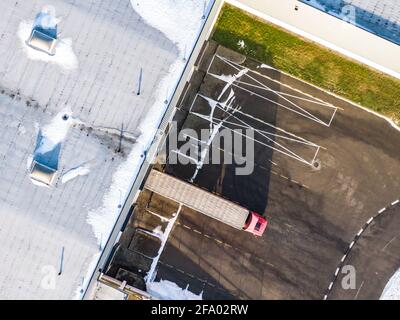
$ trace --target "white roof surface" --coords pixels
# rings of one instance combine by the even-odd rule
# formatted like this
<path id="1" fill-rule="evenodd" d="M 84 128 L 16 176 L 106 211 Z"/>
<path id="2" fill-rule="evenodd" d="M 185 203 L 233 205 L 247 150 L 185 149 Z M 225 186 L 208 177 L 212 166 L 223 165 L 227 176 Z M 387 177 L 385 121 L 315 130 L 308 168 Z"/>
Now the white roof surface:
<path id="1" fill-rule="evenodd" d="M 77 1 L 60 0 L 48 1 L 36 0 L 28 1 L 2 0 L 0 4 L 2 15 L 0 22 L 0 135 L 0 172 L 2 176 L 0 189 L 0 299 L 67 299 L 80 296 L 80 286 L 84 287 L 119 212 L 118 206 L 123 201 L 136 174 L 141 152 L 151 138 L 165 107 L 164 102 L 168 87 L 170 95 L 183 69 L 180 38 L 171 40 L 148 23 L 149 17 L 143 18 L 147 3 L 140 0 L 134 1 L 137 6 L 143 4 L 141 16 L 133 9 L 130 1 L 97 0 Z M 54 57 L 28 49 L 23 40 L 36 14 L 51 2 L 58 21 L 60 45 Z M 47 135 L 45 143 L 46 155 L 58 164 L 58 173 L 53 188 L 44 188 L 32 183 L 29 177 L 29 167 L 35 154 L 35 147 L 44 128 Z M 201 20 L 191 17 L 192 25 L 169 25 L 169 33 L 175 27 L 177 33 L 185 31 L 188 51 L 194 43 L 196 33 L 188 30 L 200 30 Z M 169 15 L 156 17 L 158 22 L 179 16 L 182 0 L 161 0 L 160 4 L 170 7 Z M 59 114 L 64 108 L 69 108 L 73 121 L 69 128 L 60 128 L 61 133 L 48 125 L 59 121 Z M 204 1 L 185 0 L 185 8 L 200 17 Z M 115 153 L 119 142 L 119 133 L 122 123 L 127 137 L 138 137 L 138 143 L 131 139 L 124 139 L 121 153 Z M 140 95 L 136 94 L 140 68 L 144 68 Z"/>
<path id="2" fill-rule="evenodd" d="M 356 24 L 361 27 L 369 31 L 398 44 L 400 44 L 400 4 L 398 0 L 299 0 L 305 3 L 308 3 L 320 9 L 324 8 L 324 9 L 332 14 L 336 15 L 341 13 L 344 6 L 349 5 L 353 6 L 355 9 Z M 346 9 L 343 14 L 346 14 Z"/>

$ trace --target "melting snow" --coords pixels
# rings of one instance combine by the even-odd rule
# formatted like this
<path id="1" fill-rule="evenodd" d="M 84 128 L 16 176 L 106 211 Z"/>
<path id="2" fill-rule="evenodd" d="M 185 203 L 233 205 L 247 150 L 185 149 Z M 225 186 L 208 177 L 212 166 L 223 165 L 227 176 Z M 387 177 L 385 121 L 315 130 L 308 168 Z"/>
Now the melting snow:
<path id="1" fill-rule="evenodd" d="M 156 274 L 155 270 L 158 263 L 160 257 L 164 249 L 166 243 L 168 239 L 170 233 L 178 217 L 181 210 L 182 206 L 180 205 L 178 210 L 170 220 L 169 220 L 164 232 L 153 234 L 156 236 L 161 240 L 161 244 L 157 255 L 153 260 L 150 269 L 147 274 L 145 278 L 146 282 L 146 285 L 150 283 L 155 279 L 156 275 Z"/>
<path id="2" fill-rule="evenodd" d="M 210 123 L 210 131 L 212 128 L 212 122 L 214 118 L 214 115 L 215 109 L 217 106 L 219 102 L 208 97 L 201 95 L 200 96 L 207 101 L 210 108 L 210 113 L 208 117 L 208 119 Z"/>
<path id="3" fill-rule="evenodd" d="M 51 187 L 46 184 L 36 180 L 32 179 L 30 179 L 31 183 L 37 186 L 42 187 L 49 188 Z"/>
<path id="4" fill-rule="evenodd" d="M 257 67 L 259 68 L 268 69 L 277 70 L 277 69 L 269 65 L 265 64 L 261 64 L 261 65 Z"/>
<path id="5" fill-rule="evenodd" d="M 237 44 L 238 45 L 240 49 L 244 49 L 246 46 L 244 41 L 243 40 L 239 40 Z"/>
<path id="6" fill-rule="evenodd" d="M 26 42 L 30 36 L 33 26 L 39 26 L 45 29 L 51 29 L 56 27 L 60 20 L 61 19 L 55 17 L 55 9 L 51 6 L 45 6 L 36 18 L 35 21 L 22 21 L 19 26 L 18 31 L 18 36 L 25 51 L 29 59 L 53 63 L 57 64 L 66 70 L 76 69 L 78 66 L 78 60 L 72 49 L 72 39 L 68 38 L 57 40 L 56 48 L 56 52 L 54 56 L 51 56 L 44 52 L 32 48 L 26 44 Z"/>
<path id="7" fill-rule="evenodd" d="M 36 153 L 41 153 L 43 154 L 50 151 L 54 149 L 54 147 L 62 142 L 66 137 L 70 127 L 74 122 L 72 118 L 70 109 L 65 109 L 56 115 L 50 123 L 42 128 L 41 135 L 42 133 L 43 138 L 40 145 L 36 151 Z"/>
<path id="8" fill-rule="evenodd" d="M 326 6 L 322 4 L 317 0 L 307 0 L 310 5 L 322 11 L 326 11 L 327 10 Z"/>
<path id="9" fill-rule="evenodd" d="M 180 288 L 176 283 L 166 280 L 162 280 L 159 282 L 151 282 L 147 284 L 147 291 L 153 296 L 159 299 L 168 300 L 202 300 L 202 292 L 198 295 L 193 293 L 188 290 L 188 286 L 184 289 Z"/>
<path id="10" fill-rule="evenodd" d="M 400 268 L 392 277 L 389 281 L 384 289 L 384 290 L 380 299 L 383 300 L 400 300 Z"/>
<path id="11" fill-rule="evenodd" d="M 226 100 L 222 102 L 217 101 L 205 96 L 201 95 L 200 96 L 207 101 L 210 107 L 210 115 L 206 116 L 197 113 L 193 113 L 200 117 L 209 121 L 210 133 L 207 141 L 201 141 L 204 143 L 201 145 L 200 160 L 195 161 L 196 165 L 196 169 L 192 176 L 190 180 L 192 182 L 197 178 L 198 173 L 202 168 L 206 159 L 207 154 L 210 147 L 212 143 L 222 126 L 225 120 L 222 120 L 215 124 L 214 121 L 214 116 L 215 108 L 219 105 L 223 109 L 227 111 L 233 110 L 232 111 L 234 114 L 236 110 L 232 108 L 232 104 L 235 98 L 235 94 L 232 88 Z M 231 79 L 236 76 L 230 76 L 229 79 Z"/>
<path id="12" fill-rule="evenodd" d="M 33 155 L 28 157 L 27 167 L 29 171 L 33 160 L 35 160 L 42 164 L 54 169 L 57 170 L 58 164 L 58 159 L 60 154 L 61 144 L 65 139 L 68 133 L 70 127 L 74 122 L 71 116 L 71 113 L 69 109 L 65 109 L 57 114 L 51 121 L 50 123 L 46 125 L 39 131 L 37 144 Z M 36 185 L 42 187 L 48 187 L 47 185 L 31 178 L 31 182 Z"/>
<path id="13" fill-rule="evenodd" d="M 57 24 L 62 20 L 58 18 L 57 19 L 55 12 L 55 8 L 52 6 L 44 6 L 39 14 L 36 18 L 34 24 L 41 27 L 45 29 L 51 29 L 56 28 Z"/>
<path id="14" fill-rule="evenodd" d="M 212 130 L 210 130 L 210 135 L 207 141 L 205 146 L 202 146 L 201 152 L 200 155 L 201 155 L 200 159 L 196 164 L 196 169 L 190 180 L 192 183 L 196 177 L 197 177 L 198 173 L 202 168 L 209 149 L 215 137 L 219 132 L 219 131 L 222 126 L 224 121 L 220 121 L 219 123 L 214 125 L 211 121 L 210 124 L 212 126 Z"/>
<path id="15" fill-rule="evenodd" d="M 158 227 L 154 228 L 152 232 L 158 236 L 159 238 L 163 239 L 163 236 L 164 234 L 162 230 L 162 226 L 156 226 Z"/>
<path id="16" fill-rule="evenodd" d="M 87 220 L 91 226 L 101 248 L 105 245 L 120 212 L 120 207 L 123 203 L 138 173 L 152 142 L 167 106 L 165 102 L 165 92 L 171 92 L 172 87 L 178 83 L 186 62 L 185 57 L 192 49 L 203 21 L 204 0 L 158 0 L 156 6 L 153 1 L 143 0 L 131 0 L 131 4 L 134 10 L 150 25 L 164 33 L 167 37 L 177 45 L 181 55 L 169 68 L 168 73 L 164 78 L 160 80 L 159 85 L 155 92 L 156 98 L 153 105 L 148 112 L 138 129 L 141 133 L 126 160 L 117 170 L 113 176 L 111 185 L 104 197 L 100 208 L 89 212 Z M 97 264 L 93 263 L 89 266 L 87 278 L 91 276 Z M 93 259 L 96 263 L 100 256 L 94 255 Z M 167 238 L 167 229 L 163 234 Z M 175 18 L 179 13 L 179 19 Z"/>
<path id="17" fill-rule="evenodd" d="M 149 24 L 162 32 L 171 40 L 176 43 L 181 52 L 185 53 L 185 48 L 191 45 L 197 34 L 202 22 L 201 18 L 204 12 L 204 0 L 157 0 L 156 5 L 153 1 L 145 0 L 131 0 L 131 4 L 134 10 Z M 176 17 L 179 13 L 179 18 Z"/>
<path id="18" fill-rule="evenodd" d="M 214 75 L 214 77 L 215 77 L 225 82 L 226 82 L 226 84 L 224 88 L 222 90 L 219 96 L 218 95 L 218 99 L 219 101 L 229 87 L 237 80 L 244 75 L 250 70 L 246 68 L 245 68 L 241 70 L 236 74 L 234 75 Z"/>
<path id="19" fill-rule="evenodd" d="M 96 267 L 98 259 L 100 258 L 100 254 L 102 253 L 98 252 L 100 253 L 96 253 L 90 261 L 87 270 L 91 271 L 90 272 L 89 274 L 89 271 L 86 277 L 82 279 L 82 281 L 75 291 L 75 294 L 73 298 L 74 300 L 78 300 L 82 298 L 85 288 L 87 288 L 88 285 L 90 280 L 90 277 Z"/>

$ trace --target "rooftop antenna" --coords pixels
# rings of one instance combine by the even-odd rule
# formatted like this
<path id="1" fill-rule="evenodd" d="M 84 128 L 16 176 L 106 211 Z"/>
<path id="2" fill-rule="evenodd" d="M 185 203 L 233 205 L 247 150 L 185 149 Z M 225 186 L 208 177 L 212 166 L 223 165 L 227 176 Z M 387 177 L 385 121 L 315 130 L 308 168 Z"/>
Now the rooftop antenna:
<path id="1" fill-rule="evenodd" d="M 138 82 L 138 86 L 137 95 L 139 96 L 141 93 L 141 88 L 142 78 L 143 70 L 144 69 L 140 68 L 139 78 Z"/>

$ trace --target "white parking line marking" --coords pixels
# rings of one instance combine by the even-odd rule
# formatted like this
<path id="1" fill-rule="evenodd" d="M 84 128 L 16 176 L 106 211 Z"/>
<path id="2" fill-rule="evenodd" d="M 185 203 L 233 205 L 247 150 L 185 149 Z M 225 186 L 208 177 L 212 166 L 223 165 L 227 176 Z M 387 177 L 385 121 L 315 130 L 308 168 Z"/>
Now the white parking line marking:
<path id="1" fill-rule="evenodd" d="M 342 259 L 341 257 L 340 265 L 342 265 L 345 260 L 346 259 L 348 254 L 358 239 L 365 230 L 374 219 L 374 217 L 370 217 L 366 223 L 367 226 L 365 228 L 361 228 L 354 239 L 349 245 L 347 253 L 343 255 Z M 337 276 L 339 272 L 339 266 L 335 271 L 335 275 L 334 273 L 335 279 L 331 283 L 328 288 L 328 292 L 324 297 L 323 299 L 326 300 L 328 295 L 329 294 L 333 284 L 333 282 L 337 280 Z M 392 241 L 393 241 L 398 237 L 395 237 L 385 244 L 385 246 L 380 250 L 383 251 L 390 245 Z M 360 291 L 364 283 L 364 280 L 357 292 L 355 298 L 357 298 L 358 294 Z M 391 203 L 392 206 L 398 204 L 400 201 L 400 199 L 397 200 Z M 379 210 L 378 214 L 380 214 L 386 210 L 387 209 L 386 207 Z"/>
<path id="2" fill-rule="evenodd" d="M 338 267 L 335 272 L 335 276 L 337 276 L 339 272 L 340 268 Z"/>

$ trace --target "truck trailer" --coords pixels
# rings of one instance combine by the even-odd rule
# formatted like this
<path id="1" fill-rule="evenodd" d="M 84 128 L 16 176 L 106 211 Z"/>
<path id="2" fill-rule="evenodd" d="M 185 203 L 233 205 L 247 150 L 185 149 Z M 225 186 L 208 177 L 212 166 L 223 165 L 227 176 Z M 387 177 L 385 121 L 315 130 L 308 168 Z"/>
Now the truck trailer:
<path id="1" fill-rule="evenodd" d="M 145 183 L 144 188 L 183 205 L 194 210 L 220 221 L 235 228 L 249 232 L 257 236 L 261 236 L 265 230 L 267 225 L 267 221 L 264 217 L 237 204 L 187 182 L 183 181 L 168 174 L 152 169 Z"/>

